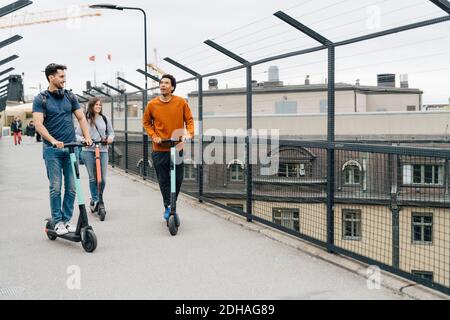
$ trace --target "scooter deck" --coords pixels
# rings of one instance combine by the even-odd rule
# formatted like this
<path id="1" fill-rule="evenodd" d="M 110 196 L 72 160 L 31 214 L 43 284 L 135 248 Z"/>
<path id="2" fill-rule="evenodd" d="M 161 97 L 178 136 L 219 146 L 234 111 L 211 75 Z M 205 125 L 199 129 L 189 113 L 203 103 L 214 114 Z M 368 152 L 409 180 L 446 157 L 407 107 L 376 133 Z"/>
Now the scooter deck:
<path id="1" fill-rule="evenodd" d="M 49 235 L 54 236 L 67 240 L 74 242 L 80 242 L 81 240 L 81 236 L 76 234 L 77 233 L 70 233 L 63 235 L 57 235 L 57 233 L 53 230 L 48 229 L 47 232 Z"/>

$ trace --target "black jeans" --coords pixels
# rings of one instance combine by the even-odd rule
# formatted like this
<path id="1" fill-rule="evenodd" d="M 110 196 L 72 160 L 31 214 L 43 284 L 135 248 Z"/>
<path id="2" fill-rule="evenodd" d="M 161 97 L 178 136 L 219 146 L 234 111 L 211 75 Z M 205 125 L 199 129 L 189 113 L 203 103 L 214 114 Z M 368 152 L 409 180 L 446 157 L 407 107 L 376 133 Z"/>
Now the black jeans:
<path id="1" fill-rule="evenodd" d="M 153 165 L 155 169 L 164 203 L 164 207 L 167 208 L 170 204 L 171 185 L 170 174 L 170 152 L 152 152 Z M 184 175 L 184 168 L 182 160 L 181 163 L 176 166 L 176 195 L 175 202 L 178 197 L 183 179 Z M 179 161 L 183 156 L 183 150 L 178 153 Z"/>

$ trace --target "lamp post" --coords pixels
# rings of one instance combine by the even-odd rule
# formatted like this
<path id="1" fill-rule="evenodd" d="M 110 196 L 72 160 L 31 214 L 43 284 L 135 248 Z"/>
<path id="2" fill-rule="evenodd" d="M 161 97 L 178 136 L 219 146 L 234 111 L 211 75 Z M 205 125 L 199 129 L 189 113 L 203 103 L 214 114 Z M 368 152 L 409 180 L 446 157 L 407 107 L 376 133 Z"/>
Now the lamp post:
<path id="1" fill-rule="evenodd" d="M 95 9 L 110 9 L 123 11 L 124 10 L 134 10 L 142 12 L 144 17 L 144 48 L 145 68 L 145 72 L 147 72 L 147 20 L 146 13 L 142 8 L 134 7 L 130 7 L 120 6 L 112 4 L 93 4 L 95 5 L 91 5 L 88 7 Z M 148 86 L 147 77 L 145 77 L 145 85 L 144 100 L 146 104 L 147 102 L 147 92 Z"/>
<path id="2" fill-rule="evenodd" d="M 128 10 L 132 10 L 139 11 L 143 13 L 144 21 L 144 46 L 145 72 L 147 72 L 147 19 L 146 12 L 141 8 L 136 7 L 132 7 L 120 6 L 112 4 L 95 4 L 88 7 L 95 9 L 104 9 L 121 10 L 119 11 Z M 146 175 L 146 162 L 148 158 L 148 137 L 143 127 L 143 136 L 144 170 L 143 174 L 144 180 Z M 145 86 L 143 92 L 143 98 L 142 115 L 144 115 L 146 104 L 147 106 L 147 94 L 148 86 L 147 77 L 145 77 Z"/>

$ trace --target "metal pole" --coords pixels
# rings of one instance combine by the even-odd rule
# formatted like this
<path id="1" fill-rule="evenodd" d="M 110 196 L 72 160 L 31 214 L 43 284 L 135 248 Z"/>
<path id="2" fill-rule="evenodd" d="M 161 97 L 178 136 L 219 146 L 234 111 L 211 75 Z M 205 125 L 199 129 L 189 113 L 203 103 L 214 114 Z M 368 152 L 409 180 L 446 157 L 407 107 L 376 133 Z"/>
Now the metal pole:
<path id="1" fill-rule="evenodd" d="M 334 202 L 335 180 L 335 151 L 334 147 L 335 137 L 335 47 L 331 45 L 328 49 L 328 121 L 327 166 L 327 238 L 328 252 L 332 253 L 334 244 Z"/>
<path id="2" fill-rule="evenodd" d="M 127 100 L 127 96 L 128 95 L 124 94 L 125 116 L 125 172 L 128 173 L 128 148 L 129 150 L 128 141 L 128 115 Z"/>
<path id="3" fill-rule="evenodd" d="M 114 99 L 112 95 L 111 96 L 111 124 L 114 129 Z M 114 169 L 115 165 L 115 147 L 114 142 L 113 140 L 112 147 L 112 166 Z"/>
<path id="4" fill-rule="evenodd" d="M 252 177 L 251 151 L 253 142 L 252 139 L 252 68 L 249 64 L 246 68 L 246 87 L 247 105 L 246 103 L 247 111 L 247 124 L 246 147 L 246 162 L 247 174 L 246 178 L 247 204 L 247 211 L 246 209 L 247 217 L 247 221 L 250 222 L 252 221 L 252 190 L 253 192 Z"/>
<path id="5" fill-rule="evenodd" d="M 143 177 L 144 181 L 147 175 L 148 153 L 148 136 L 144 128 L 142 128 L 143 132 Z M 147 20 L 146 13 L 143 9 L 139 10 L 143 13 L 144 17 L 144 39 L 145 61 L 145 71 L 147 74 L 147 63 L 148 65 L 147 56 Z M 143 96 L 143 98 L 142 116 L 144 115 L 145 109 L 147 105 L 148 99 L 148 83 L 146 75 L 145 77 L 145 88 Z"/>
<path id="6" fill-rule="evenodd" d="M 199 77 L 198 80 L 198 110 L 199 132 L 198 134 L 199 138 L 198 147 L 199 157 L 198 176 L 199 196 L 199 202 L 203 202 L 201 199 L 203 195 L 203 140 L 204 142 L 203 133 L 203 77 Z"/>

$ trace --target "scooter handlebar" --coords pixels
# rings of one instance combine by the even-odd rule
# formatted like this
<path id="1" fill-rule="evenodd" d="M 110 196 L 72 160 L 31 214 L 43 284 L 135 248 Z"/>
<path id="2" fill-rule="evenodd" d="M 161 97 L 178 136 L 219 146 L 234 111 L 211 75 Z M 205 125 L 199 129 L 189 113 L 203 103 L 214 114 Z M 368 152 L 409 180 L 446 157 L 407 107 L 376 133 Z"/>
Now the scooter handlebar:
<path id="1" fill-rule="evenodd" d="M 161 139 L 161 143 L 159 144 L 167 146 L 172 148 L 173 147 L 177 144 L 181 142 L 182 140 L 182 138 L 180 137 L 177 139 Z"/>
<path id="2" fill-rule="evenodd" d="M 79 143 L 75 142 L 73 143 L 64 143 L 64 148 L 77 147 L 82 147 L 87 145 L 84 143 Z M 57 147 L 56 144 L 51 145 L 55 148 Z"/>
<path id="3" fill-rule="evenodd" d="M 177 139 L 161 139 L 161 143 L 168 143 L 175 142 L 175 143 L 183 141 L 182 140 L 182 138 L 180 137 Z"/>
<path id="4" fill-rule="evenodd" d="M 106 140 L 98 140 L 96 141 L 92 141 L 93 144 L 95 144 L 108 145 L 108 141 Z"/>
<path id="5" fill-rule="evenodd" d="M 86 142 L 74 142 L 72 143 L 64 143 L 64 148 L 77 147 L 84 147 L 88 146 Z M 108 141 L 104 140 L 100 140 L 96 141 L 92 141 L 92 145 L 97 144 L 107 145 L 108 143 Z M 56 148 L 56 145 L 55 144 L 51 145 L 55 148 Z"/>

